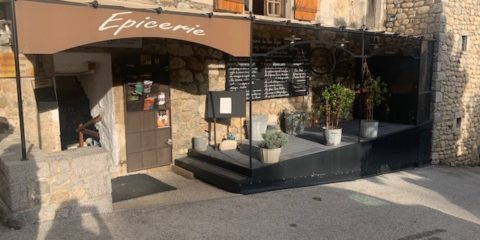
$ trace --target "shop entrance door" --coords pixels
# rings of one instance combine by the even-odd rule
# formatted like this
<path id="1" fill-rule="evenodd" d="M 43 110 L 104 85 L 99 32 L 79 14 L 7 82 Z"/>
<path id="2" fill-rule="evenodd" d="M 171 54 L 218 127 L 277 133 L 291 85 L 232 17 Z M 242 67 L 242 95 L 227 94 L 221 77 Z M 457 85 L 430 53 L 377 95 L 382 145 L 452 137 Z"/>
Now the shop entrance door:
<path id="1" fill-rule="evenodd" d="M 127 57 L 130 61 L 123 65 L 124 88 L 126 107 L 125 121 L 127 164 L 127 171 L 129 172 L 156 167 L 168 165 L 172 163 L 171 134 L 170 109 L 170 97 L 169 76 L 167 71 L 168 59 L 162 56 L 141 55 Z"/>

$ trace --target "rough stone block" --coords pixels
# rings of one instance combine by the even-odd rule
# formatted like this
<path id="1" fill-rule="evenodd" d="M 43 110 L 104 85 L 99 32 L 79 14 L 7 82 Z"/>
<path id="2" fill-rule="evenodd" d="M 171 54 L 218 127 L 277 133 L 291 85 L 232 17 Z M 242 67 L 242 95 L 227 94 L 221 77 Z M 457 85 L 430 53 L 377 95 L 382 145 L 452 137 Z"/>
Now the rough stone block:
<path id="1" fill-rule="evenodd" d="M 28 189 L 26 185 L 22 184 L 15 184 L 17 185 L 13 185 L 9 188 L 10 190 L 10 198 L 5 199 L 6 203 L 14 212 L 27 209 L 31 207 L 32 205 L 29 198 Z"/>
<path id="2" fill-rule="evenodd" d="M 92 199 L 102 195 L 109 194 L 111 193 L 111 180 L 109 175 L 107 174 L 108 175 L 90 177 L 88 180 L 86 192 L 89 199 Z"/>
<path id="3" fill-rule="evenodd" d="M 51 194 L 50 198 L 50 202 L 53 203 L 60 203 L 58 204 L 68 201 L 70 198 L 70 194 L 69 190 L 65 189 L 63 190 L 59 190 Z"/>

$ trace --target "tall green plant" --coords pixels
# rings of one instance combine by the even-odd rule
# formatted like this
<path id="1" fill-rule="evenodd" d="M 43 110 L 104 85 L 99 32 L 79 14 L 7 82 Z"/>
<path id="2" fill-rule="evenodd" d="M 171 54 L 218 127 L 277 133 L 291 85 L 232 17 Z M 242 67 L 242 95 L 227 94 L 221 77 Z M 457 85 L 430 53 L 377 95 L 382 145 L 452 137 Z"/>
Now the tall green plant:
<path id="1" fill-rule="evenodd" d="M 388 87 L 386 83 L 382 81 L 380 77 L 374 78 L 370 71 L 366 62 L 364 64 L 364 72 L 365 76 L 363 84 L 363 89 L 362 87 L 360 92 L 363 96 L 366 118 L 367 120 L 372 121 L 373 119 L 374 108 L 379 106 L 386 101 L 386 97 L 388 94 Z"/>
<path id="2" fill-rule="evenodd" d="M 374 119 L 373 118 L 374 108 L 381 105 L 386 99 L 388 92 L 388 88 L 386 83 L 382 81 L 380 77 L 375 78 L 371 78 L 366 80 L 364 84 L 363 90 L 364 104 L 365 109 L 366 119 L 370 121 Z"/>
<path id="3" fill-rule="evenodd" d="M 355 98 L 355 92 L 351 89 L 346 87 L 339 84 L 334 84 L 327 87 L 322 91 L 320 99 L 322 103 L 320 109 L 325 116 L 326 120 L 326 129 L 332 129 L 339 128 L 340 120 L 348 117 Z"/>

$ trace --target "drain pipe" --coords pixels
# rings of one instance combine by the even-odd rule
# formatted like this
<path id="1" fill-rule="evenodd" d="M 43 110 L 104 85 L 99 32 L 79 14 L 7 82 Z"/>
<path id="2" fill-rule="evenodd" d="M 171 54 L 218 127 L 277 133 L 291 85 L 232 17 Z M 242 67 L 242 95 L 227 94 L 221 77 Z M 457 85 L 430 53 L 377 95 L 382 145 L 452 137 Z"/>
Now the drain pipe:
<path id="1" fill-rule="evenodd" d="M 19 118 L 20 133 L 21 141 L 21 147 L 22 161 L 28 161 L 26 151 L 26 144 L 24 124 L 23 105 L 22 97 L 21 78 L 20 72 L 19 55 L 18 43 L 17 28 L 16 18 L 15 5 L 15 0 L 11 0 L 12 20 L 12 36 L 13 40 L 12 42 L 14 54 L 15 70 L 16 81 L 17 93 L 18 108 Z"/>

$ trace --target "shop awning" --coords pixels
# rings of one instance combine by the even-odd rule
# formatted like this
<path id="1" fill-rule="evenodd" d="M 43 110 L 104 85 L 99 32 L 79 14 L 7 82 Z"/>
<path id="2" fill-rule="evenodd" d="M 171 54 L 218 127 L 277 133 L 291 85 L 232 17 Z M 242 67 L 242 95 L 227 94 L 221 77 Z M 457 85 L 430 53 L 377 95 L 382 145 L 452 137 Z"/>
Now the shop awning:
<path id="1" fill-rule="evenodd" d="M 20 52 L 24 54 L 51 54 L 75 47 L 97 42 L 119 39 L 146 37 L 176 39 L 205 45 L 237 57 L 250 56 L 250 46 L 251 42 L 250 29 L 251 21 L 247 19 L 201 15 L 174 13 L 158 13 L 151 9 L 133 9 L 104 6 L 97 8 L 84 5 L 31 1 L 17 1 L 16 9 L 19 45 Z"/>

